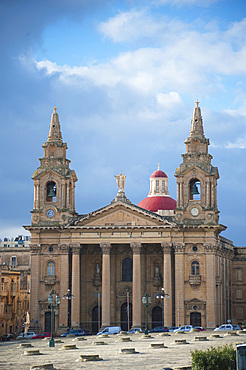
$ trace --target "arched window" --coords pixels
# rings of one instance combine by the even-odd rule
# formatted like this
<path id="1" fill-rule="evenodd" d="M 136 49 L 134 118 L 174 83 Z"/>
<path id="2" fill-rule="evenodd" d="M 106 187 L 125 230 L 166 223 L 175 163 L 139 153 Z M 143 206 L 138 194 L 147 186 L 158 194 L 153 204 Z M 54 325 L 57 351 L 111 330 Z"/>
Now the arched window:
<path id="1" fill-rule="evenodd" d="M 56 202 L 56 183 L 53 181 L 49 181 L 46 185 L 46 201 L 49 202 Z"/>
<path id="2" fill-rule="evenodd" d="M 200 200 L 201 188 L 201 184 L 200 182 L 197 178 L 195 179 L 190 180 L 189 185 L 190 200 Z"/>
<path id="3" fill-rule="evenodd" d="M 191 274 L 194 275 L 199 275 L 200 273 L 200 266 L 198 261 L 193 261 L 191 264 Z"/>
<path id="4" fill-rule="evenodd" d="M 128 257 L 129 258 L 125 258 L 122 262 L 122 281 L 130 282 L 132 281 L 133 273 L 133 263 L 132 259 Z"/>
<path id="5" fill-rule="evenodd" d="M 55 263 L 53 262 L 49 262 L 47 266 L 48 274 L 50 276 L 54 276 L 55 274 Z"/>
<path id="6" fill-rule="evenodd" d="M 236 318 L 239 319 L 243 319 L 244 317 L 244 311 L 242 306 L 237 306 L 236 311 Z"/>

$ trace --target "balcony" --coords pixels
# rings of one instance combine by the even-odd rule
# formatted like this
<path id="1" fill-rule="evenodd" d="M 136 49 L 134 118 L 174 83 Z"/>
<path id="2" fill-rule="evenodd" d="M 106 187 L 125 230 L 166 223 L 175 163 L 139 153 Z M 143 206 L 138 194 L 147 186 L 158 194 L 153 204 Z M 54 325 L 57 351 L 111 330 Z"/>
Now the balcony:
<path id="1" fill-rule="evenodd" d="M 197 287 L 201 284 L 201 275 L 199 274 L 195 275 L 189 275 L 189 283 L 192 287 L 196 288 Z"/>
<path id="2" fill-rule="evenodd" d="M 44 283 L 47 285 L 54 285 L 56 282 L 56 275 L 45 275 L 44 278 Z"/>

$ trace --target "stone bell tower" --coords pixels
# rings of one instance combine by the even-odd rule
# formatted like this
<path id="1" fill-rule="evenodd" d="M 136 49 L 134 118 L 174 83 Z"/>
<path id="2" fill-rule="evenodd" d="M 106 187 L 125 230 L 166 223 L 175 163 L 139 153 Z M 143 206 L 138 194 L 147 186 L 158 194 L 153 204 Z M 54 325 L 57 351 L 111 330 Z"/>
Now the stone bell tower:
<path id="1" fill-rule="evenodd" d="M 40 165 L 34 173 L 32 177 L 34 181 L 34 207 L 32 213 L 32 225 L 43 226 L 50 224 L 57 225 L 66 222 L 67 218 L 76 215 L 75 208 L 75 183 L 77 179 L 75 172 L 69 168 L 70 161 L 66 157 L 67 144 L 63 142 L 61 132 L 59 118 L 56 107 L 54 107 L 54 112 L 52 113 L 49 131 L 47 140 L 43 145 L 43 158 L 40 159 Z"/>
<path id="2" fill-rule="evenodd" d="M 211 165 L 212 156 L 208 153 L 209 139 L 205 138 L 203 128 L 203 122 L 198 100 L 196 101 L 191 122 L 191 128 L 189 137 L 185 140 L 186 148 L 186 153 L 182 154 L 183 162 L 176 170 L 175 175 L 177 178 L 177 197 L 176 220 L 182 222 L 197 224 L 197 223 L 210 224 L 218 224 L 219 220 L 217 204 L 217 180 L 219 177 L 218 168 Z"/>

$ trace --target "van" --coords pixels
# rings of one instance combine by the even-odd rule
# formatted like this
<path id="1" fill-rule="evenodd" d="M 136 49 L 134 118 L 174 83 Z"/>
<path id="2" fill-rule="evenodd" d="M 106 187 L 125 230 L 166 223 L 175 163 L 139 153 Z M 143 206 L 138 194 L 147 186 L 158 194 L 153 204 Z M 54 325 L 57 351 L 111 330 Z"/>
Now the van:
<path id="1" fill-rule="evenodd" d="M 107 327 L 105 328 L 101 331 L 97 333 L 97 335 L 106 334 L 119 334 L 122 330 L 120 326 L 114 326 L 110 327 Z"/>

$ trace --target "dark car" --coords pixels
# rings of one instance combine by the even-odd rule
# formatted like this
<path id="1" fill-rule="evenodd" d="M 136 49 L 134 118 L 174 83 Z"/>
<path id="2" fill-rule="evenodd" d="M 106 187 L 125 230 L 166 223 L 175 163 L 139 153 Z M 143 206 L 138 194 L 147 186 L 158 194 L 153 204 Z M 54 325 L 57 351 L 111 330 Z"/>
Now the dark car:
<path id="1" fill-rule="evenodd" d="M 41 333 L 36 335 L 31 338 L 32 339 L 42 339 L 47 337 L 51 337 L 51 333 L 47 332 L 43 332 Z"/>
<path id="2" fill-rule="evenodd" d="M 207 329 L 202 328 L 204 327 L 199 326 L 195 326 L 194 329 L 196 329 L 200 331 L 204 331 Z"/>
<path id="3" fill-rule="evenodd" d="M 13 334 L 9 333 L 9 334 L 4 335 L 1 337 L 1 341 L 7 341 L 14 340 L 16 336 Z"/>
<path id="4" fill-rule="evenodd" d="M 160 327 L 156 327 L 150 330 L 149 329 L 149 333 L 157 333 L 166 332 L 170 331 L 168 329 L 168 327 L 158 326 Z"/>
<path id="5" fill-rule="evenodd" d="M 65 337 L 70 334 L 77 336 L 83 336 L 85 335 L 85 331 L 82 329 L 71 329 L 69 330 L 65 333 L 61 335 L 61 337 Z"/>
<path id="6" fill-rule="evenodd" d="M 175 332 L 173 331 L 179 328 L 176 326 L 171 326 L 169 327 L 168 328 L 169 333 L 170 332 Z"/>

